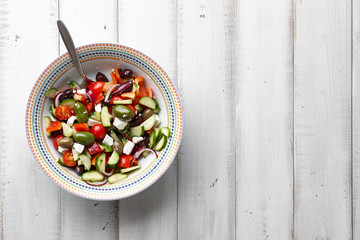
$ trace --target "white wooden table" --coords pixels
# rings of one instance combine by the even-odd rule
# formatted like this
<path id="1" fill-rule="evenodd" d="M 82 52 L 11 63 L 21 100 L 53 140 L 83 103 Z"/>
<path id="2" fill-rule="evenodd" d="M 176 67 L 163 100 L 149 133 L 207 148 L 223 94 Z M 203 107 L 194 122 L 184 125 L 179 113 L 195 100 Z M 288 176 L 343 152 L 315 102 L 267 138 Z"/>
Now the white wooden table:
<path id="1" fill-rule="evenodd" d="M 162 239 L 166 240 L 211 239 L 299 239 L 360 239 L 360 1 L 353 0 L 109 0 L 0 0 L 0 131 L 2 239 Z M 140 194 L 121 201 L 100 202 L 81 199 L 60 189 L 45 175 L 31 155 L 25 136 L 24 116 L 27 99 L 34 82 L 45 67 L 60 54 L 66 51 L 59 37 L 56 22 L 60 18 L 67 24 L 77 46 L 97 42 L 116 42 L 133 47 L 149 55 L 164 68 L 176 84 L 182 100 L 184 112 L 184 137 L 177 158 L 164 176 L 154 185 Z"/>

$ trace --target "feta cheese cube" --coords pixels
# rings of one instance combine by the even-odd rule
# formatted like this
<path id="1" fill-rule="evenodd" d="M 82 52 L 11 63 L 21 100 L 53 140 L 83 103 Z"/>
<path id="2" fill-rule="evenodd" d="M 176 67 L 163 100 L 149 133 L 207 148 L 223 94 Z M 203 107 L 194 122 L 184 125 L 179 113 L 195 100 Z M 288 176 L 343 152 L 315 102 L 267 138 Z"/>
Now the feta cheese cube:
<path id="1" fill-rule="evenodd" d="M 76 116 L 72 116 L 67 120 L 67 124 L 70 126 L 73 126 L 75 120 L 77 119 Z"/>
<path id="2" fill-rule="evenodd" d="M 120 118 L 115 117 L 113 124 L 114 126 L 120 130 L 122 130 L 126 127 L 128 123 L 119 119 Z"/>
<path id="3" fill-rule="evenodd" d="M 73 146 L 74 150 L 80 154 L 81 153 L 82 153 L 85 147 L 84 145 L 76 143 L 74 143 Z"/>
<path id="4" fill-rule="evenodd" d="M 102 109 L 101 104 L 102 103 L 97 104 L 95 107 L 95 111 L 97 112 L 101 112 L 101 107 Z"/>
<path id="5" fill-rule="evenodd" d="M 86 95 L 86 90 L 84 89 L 79 89 L 78 91 L 77 89 L 77 94 L 82 95 Z"/>
<path id="6" fill-rule="evenodd" d="M 107 145 L 112 146 L 114 141 L 112 137 L 110 137 L 107 133 L 105 137 L 102 142 L 102 143 Z"/>
<path id="7" fill-rule="evenodd" d="M 89 118 L 87 124 L 87 125 L 91 127 L 95 125 L 95 124 L 99 124 L 102 123 L 93 119 Z"/>
<path id="8" fill-rule="evenodd" d="M 155 122 L 154 127 L 157 127 L 161 122 L 161 121 L 158 115 L 156 113 L 155 115 Z"/>
<path id="9" fill-rule="evenodd" d="M 132 142 L 136 144 L 142 141 L 143 140 L 145 139 L 142 137 L 133 137 L 132 140 Z"/>
<path id="10" fill-rule="evenodd" d="M 57 150 L 61 153 L 63 153 L 68 150 L 70 150 L 68 148 L 64 148 L 60 146 L 59 146 Z"/>
<path id="11" fill-rule="evenodd" d="M 123 153 L 126 155 L 132 154 L 131 153 L 135 145 L 133 142 L 129 141 L 125 144 L 125 145 L 123 149 Z"/>

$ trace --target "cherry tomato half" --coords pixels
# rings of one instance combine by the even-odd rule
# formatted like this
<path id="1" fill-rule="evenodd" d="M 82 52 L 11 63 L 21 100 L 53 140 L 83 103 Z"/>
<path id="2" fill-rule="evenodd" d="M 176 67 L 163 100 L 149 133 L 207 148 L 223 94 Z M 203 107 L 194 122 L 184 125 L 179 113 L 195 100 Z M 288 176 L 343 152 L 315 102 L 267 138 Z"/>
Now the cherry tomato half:
<path id="1" fill-rule="evenodd" d="M 104 126 L 101 124 L 95 124 L 93 127 L 92 125 L 91 132 L 94 136 L 96 140 L 100 140 L 104 139 L 106 134 L 106 130 Z"/>
<path id="2" fill-rule="evenodd" d="M 93 112 L 94 108 L 94 106 L 92 102 L 91 102 L 89 103 L 85 106 L 85 107 L 87 111 L 89 114 Z"/>
<path id="3" fill-rule="evenodd" d="M 118 166 L 122 168 L 127 168 L 131 167 L 130 160 L 131 160 L 133 156 L 131 155 L 122 155 L 120 159 L 119 165 Z"/>
<path id="4" fill-rule="evenodd" d="M 59 144 L 58 146 L 58 141 L 64 137 L 63 135 L 58 135 L 58 136 L 54 138 L 53 144 L 56 150 L 57 148 L 58 150 Z"/>
<path id="5" fill-rule="evenodd" d="M 64 152 L 63 159 L 64 164 L 68 166 L 69 167 L 73 167 L 77 165 L 77 162 L 75 161 L 71 150 L 68 150 Z"/>
<path id="6" fill-rule="evenodd" d="M 77 123 L 79 124 L 74 124 L 74 129 L 78 132 L 89 132 L 89 128 L 87 124 L 85 123 Z"/>
<path id="7" fill-rule="evenodd" d="M 66 120 L 72 116 L 71 111 L 71 109 L 67 106 L 59 106 L 59 107 L 55 109 L 55 114 L 56 118 L 58 118 L 60 120 Z"/>
<path id="8" fill-rule="evenodd" d="M 100 96 L 98 95 L 102 94 L 102 93 L 105 83 L 103 82 L 96 81 L 91 83 L 86 87 L 90 90 L 91 90 L 95 97 L 96 96 Z"/>

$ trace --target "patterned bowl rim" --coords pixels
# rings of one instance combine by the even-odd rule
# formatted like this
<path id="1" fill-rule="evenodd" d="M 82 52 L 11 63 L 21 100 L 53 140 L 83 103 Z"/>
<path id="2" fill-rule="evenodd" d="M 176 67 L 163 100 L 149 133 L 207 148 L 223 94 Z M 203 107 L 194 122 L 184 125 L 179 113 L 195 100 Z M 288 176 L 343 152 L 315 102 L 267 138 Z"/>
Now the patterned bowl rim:
<path id="1" fill-rule="evenodd" d="M 95 43 L 78 47 L 77 51 L 81 62 L 102 59 L 110 59 L 122 61 L 129 63 L 140 69 L 144 72 L 155 82 L 163 97 L 167 108 L 168 126 L 171 130 L 172 134 L 168 141 L 166 148 L 159 153 L 159 157 L 154 160 L 149 166 L 140 173 L 133 177 L 115 184 L 109 184 L 99 187 L 95 187 L 88 185 L 79 178 L 70 173 L 58 164 L 56 160 L 49 150 L 46 141 L 42 122 L 45 102 L 45 91 L 55 83 L 65 72 L 74 67 L 68 53 L 64 53 L 47 66 L 37 79 L 32 89 L 27 103 L 25 125 L 27 138 L 32 154 L 40 166 L 49 177 L 58 185 L 64 189 L 76 195 L 87 199 L 98 200 L 116 200 L 126 198 L 134 195 L 146 189 L 156 182 L 168 169 L 176 156 L 181 143 L 183 132 L 183 122 L 181 101 L 175 86 L 168 75 L 165 72 L 155 61 L 143 53 L 135 49 L 115 43 Z"/>

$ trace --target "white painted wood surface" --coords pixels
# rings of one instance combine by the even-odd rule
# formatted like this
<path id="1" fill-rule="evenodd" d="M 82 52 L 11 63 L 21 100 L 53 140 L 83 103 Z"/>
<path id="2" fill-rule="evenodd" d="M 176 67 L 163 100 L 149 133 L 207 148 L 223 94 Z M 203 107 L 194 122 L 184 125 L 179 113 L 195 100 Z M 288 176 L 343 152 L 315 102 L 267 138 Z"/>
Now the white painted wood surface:
<path id="1" fill-rule="evenodd" d="M 67 0 L 0 0 L 0 158 L 2 190 L 1 195 L 1 239 L 256 239 L 359 239 L 360 203 L 360 96 L 360 4 L 358 0 L 301 0 L 257 1 L 235 0 L 214 1 L 206 0 L 108 0 L 71 1 Z M 162 66 L 176 83 L 182 100 L 184 113 L 184 137 L 177 159 L 160 180 L 144 192 L 125 200 L 105 202 L 84 200 L 60 189 L 44 174 L 31 155 L 25 136 L 24 121 L 25 107 L 29 92 L 38 76 L 49 63 L 65 50 L 57 32 L 56 21 L 59 17 L 66 23 L 77 45 L 98 42 L 116 42 L 133 47 L 149 55 Z"/>

